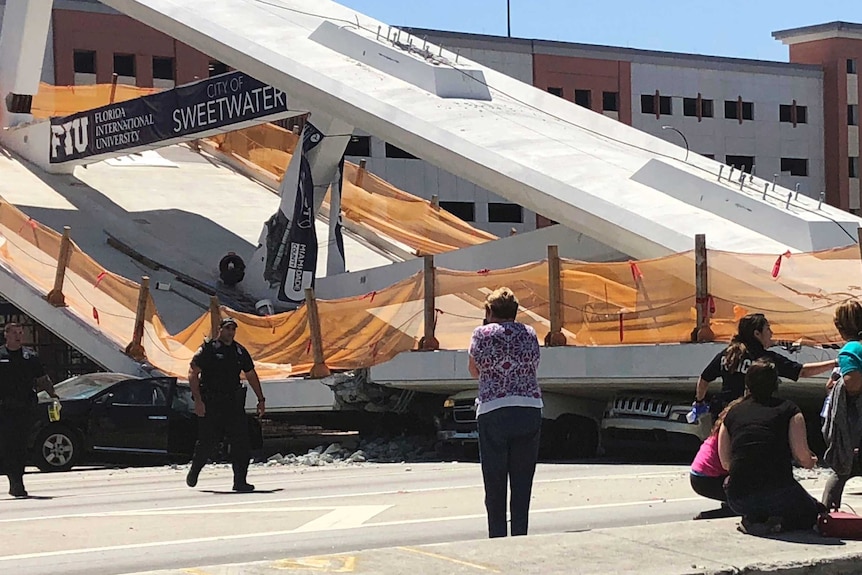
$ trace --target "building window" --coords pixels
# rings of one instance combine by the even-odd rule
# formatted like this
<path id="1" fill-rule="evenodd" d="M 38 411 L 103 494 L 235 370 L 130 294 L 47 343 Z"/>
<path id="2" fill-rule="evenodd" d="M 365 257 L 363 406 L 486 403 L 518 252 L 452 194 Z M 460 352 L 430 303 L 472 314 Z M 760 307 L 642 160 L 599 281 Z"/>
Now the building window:
<path id="1" fill-rule="evenodd" d="M 859 126 L 859 113 L 857 104 L 849 104 L 848 107 L 848 126 Z"/>
<path id="2" fill-rule="evenodd" d="M 547 87 L 547 92 L 551 94 L 559 97 L 563 97 L 563 88 L 559 87 Z"/>
<path id="3" fill-rule="evenodd" d="M 475 202 L 453 201 L 440 201 L 439 203 L 440 207 L 454 215 L 460 219 L 467 222 L 475 222 Z"/>
<path id="4" fill-rule="evenodd" d="M 574 100 L 577 105 L 590 109 L 591 109 L 591 90 L 579 90 L 575 89 L 575 98 Z"/>
<path id="5" fill-rule="evenodd" d="M 748 120 L 754 120 L 754 104 L 751 102 L 725 101 L 725 119 Z"/>
<path id="6" fill-rule="evenodd" d="M 647 114 L 656 114 L 654 96 L 652 95 L 643 94 L 641 97 L 641 109 L 642 113 Z"/>
<path id="7" fill-rule="evenodd" d="M 672 98 L 669 96 L 660 96 L 660 115 L 672 115 Z"/>
<path id="8" fill-rule="evenodd" d="M 217 76 L 223 74 L 228 73 L 229 69 L 227 65 L 221 62 L 213 60 L 214 61 L 210 61 L 208 69 L 209 73 L 209 77 Z"/>
<path id="9" fill-rule="evenodd" d="M 344 154 L 348 156 L 371 157 L 371 149 L 370 136 L 352 136 L 346 147 Z"/>
<path id="10" fill-rule="evenodd" d="M 619 112 L 619 92 L 603 92 L 603 111 Z"/>
<path id="11" fill-rule="evenodd" d="M 789 176 L 797 176 L 804 177 L 808 176 L 808 159 L 802 158 L 780 158 L 780 168 L 781 172 L 789 172 Z"/>
<path id="12" fill-rule="evenodd" d="M 855 157 L 849 157 L 849 178 L 859 178 L 859 156 Z"/>
<path id="13" fill-rule="evenodd" d="M 385 143 L 385 149 L 386 157 L 389 158 L 412 159 L 418 159 L 417 157 L 404 150 L 397 147 L 389 143 Z"/>
<path id="14" fill-rule="evenodd" d="M 848 74 L 857 74 L 857 61 L 854 59 L 847 59 L 847 63 L 846 65 Z"/>
<path id="15" fill-rule="evenodd" d="M 658 96 L 659 108 L 659 115 L 672 115 L 672 99 L 670 96 L 650 95 L 643 94 L 645 95 L 641 95 L 641 103 L 642 113 L 656 114 L 655 105 L 656 96 Z"/>
<path id="16" fill-rule="evenodd" d="M 153 57 L 152 66 L 153 64 L 153 79 L 171 80 L 175 80 L 174 59 L 169 57 Z"/>
<path id="17" fill-rule="evenodd" d="M 75 50 L 73 55 L 74 65 L 74 73 L 91 74 L 96 74 L 96 51 Z"/>
<path id="18" fill-rule="evenodd" d="M 523 223 L 523 209 L 519 204 L 505 203 L 488 203 L 488 222 Z"/>
<path id="19" fill-rule="evenodd" d="M 697 117 L 697 98 L 683 98 L 683 115 L 687 117 Z"/>
<path id="20" fill-rule="evenodd" d="M 741 171 L 750 173 L 755 161 L 755 157 L 751 156 L 733 155 L 727 155 L 725 159 L 725 163 Z"/>
<path id="21" fill-rule="evenodd" d="M 136 77 L 135 66 L 135 56 L 130 54 L 114 54 L 114 65 L 113 72 L 119 76 L 128 77 Z"/>
<path id="22" fill-rule="evenodd" d="M 779 114 L 779 121 L 783 123 L 803 124 L 807 123 L 807 106 L 801 106 L 792 104 L 790 105 L 780 105 Z M 794 117 L 794 107 L 795 109 L 795 120 Z"/>
<path id="23" fill-rule="evenodd" d="M 697 108 L 698 98 L 683 98 L 683 115 L 689 117 L 698 117 Z M 701 112 L 700 117 L 705 117 L 712 118 L 714 114 L 714 109 L 713 100 L 709 99 L 701 99 Z"/>

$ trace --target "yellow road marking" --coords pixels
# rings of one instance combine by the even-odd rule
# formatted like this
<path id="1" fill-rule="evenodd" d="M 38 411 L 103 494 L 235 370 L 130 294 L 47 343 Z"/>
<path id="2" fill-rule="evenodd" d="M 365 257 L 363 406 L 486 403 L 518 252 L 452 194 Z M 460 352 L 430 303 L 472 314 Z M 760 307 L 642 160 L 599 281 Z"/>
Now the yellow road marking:
<path id="1" fill-rule="evenodd" d="M 196 568 L 186 568 L 188 569 L 183 569 L 183 573 L 185 573 L 189 575 L 210 575 L 210 574 L 200 569 Z"/>
<path id="2" fill-rule="evenodd" d="M 356 556 L 333 556 L 331 557 L 309 557 L 294 559 L 286 559 L 275 562 L 271 567 L 281 570 L 296 570 L 317 571 L 331 573 L 350 573 L 354 571 L 356 566 Z"/>
<path id="3" fill-rule="evenodd" d="M 410 547 L 398 547 L 397 549 L 430 557 L 450 562 L 464 566 L 495 573 L 500 573 L 500 571 L 491 567 L 469 562 L 438 554 Z"/>

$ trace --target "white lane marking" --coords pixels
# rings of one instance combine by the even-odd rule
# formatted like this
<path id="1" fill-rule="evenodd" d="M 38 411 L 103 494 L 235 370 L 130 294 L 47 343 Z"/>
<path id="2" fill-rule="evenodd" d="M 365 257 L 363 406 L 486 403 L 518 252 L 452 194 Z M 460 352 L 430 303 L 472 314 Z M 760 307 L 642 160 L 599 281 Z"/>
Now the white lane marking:
<path id="1" fill-rule="evenodd" d="M 341 507 L 334 509 L 329 513 L 305 524 L 295 529 L 294 532 L 308 532 L 355 528 L 360 527 L 367 521 L 386 510 L 392 507 L 391 505 L 364 505 L 358 506 Z"/>
<path id="2" fill-rule="evenodd" d="M 208 509 L 186 510 L 162 510 L 117 512 L 110 516 L 115 517 L 122 516 L 131 517 L 170 516 L 206 515 L 255 513 L 253 514 L 317 511 L 342 511 L 341 515 L 347 518 L 365 515 L 370 518 L 394 506 L 392 505 L 361 505 L 357 506 L 312 506 L 296 507 L 290 506 L 232 509 Z"/>
<path id="3" fill-rule="evenodd" d="M 252 501 L 242 501 L 169 507 L 163 508 L 159 511 L 167 511 L 202 509 L 248 505 L 264 503 L 270 504 L 320 500 L 341 499 L 360 497 L 370 497 L 399 494 L 403 495 L 407 494 L 468 489 L 484 489 L 484 484 L 470 484 L 466 485 L 432 487 L 430 488 L 402 489 L 372 492 L 365 492 L 342 494 L 269 499 Z M 0 519 L 0 524 L 7 523 L 43 521 L 74 518 L 83 518 L 110 517 L 127 514 L 134 511 L 144 512 L 160 510 L 151 508 L 144 508 L 120 511 L 85 513 Z M 599 476 L 588 478 L 594 480 L 605 480 L 609 478 L 652 478 L 677 476 L 680 472 L 630 476 Z M 545 480 L 534 480 L 533 484 L 556 483 L 574 480 L 581 480 L 587 478 L 556 478 Z"/>
<path id="4" fill-rule="evenodd" d="M 0 563 L 19 560 L 36 559 L 73 555 L 78 555 L 152 548 L 179 545 L 191 545 L 199 543 L 206 543 L 283 536 L 298 533 L 297 529 L 276 531 L 219 536 L 179 540 L 172 540 L 111 546 L 32 553 L 4 556 L 0 556 Z M 559 512 L 648 505 L 698 501 L 703 501 L 701 497 L 675 499 L 660 499 L 623 503 L 599 504 L 542 510 L 531 510 L 531 513 L 538 513 Z M 350 529 L 371 528 L 462 520 L 484 519 L 486 514 L 475 514 L 473 515 L 451 516 L 438 518 L 418 519 L 373 523 L 337 529 Z"/>

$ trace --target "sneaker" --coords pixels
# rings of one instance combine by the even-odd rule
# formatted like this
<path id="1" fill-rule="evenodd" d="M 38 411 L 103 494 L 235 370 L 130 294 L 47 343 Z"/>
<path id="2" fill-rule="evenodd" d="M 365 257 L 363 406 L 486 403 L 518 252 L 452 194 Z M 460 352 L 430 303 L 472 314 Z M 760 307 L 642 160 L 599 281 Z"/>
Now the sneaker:
<path id="1" fill-rule="evenodd" d="M 747 517 L 743 517 L 740 523 L 736 529 L 742 533 L 758 536 L 764 536 L 781 532 L 782 531 L 781 518 L 773 516 L 768 518 L 766 522 L 755 522 Z"/>
<path id="2" fill-rule="evenodd" d="M 186 485 L 192 488 L 196 486 L 198 481 L 199 473 L 200 475 L 201 468 L 192 465 L 189 469 L 186 479 Z"/>
<path id="3" fill-rule="evenodd" d="M 253 492 L 255 488 L 253 484 L 246 483 L 236 484 L 236 482 L 233 486 L 233 491 L 238 492 L 244 493 Z"/>

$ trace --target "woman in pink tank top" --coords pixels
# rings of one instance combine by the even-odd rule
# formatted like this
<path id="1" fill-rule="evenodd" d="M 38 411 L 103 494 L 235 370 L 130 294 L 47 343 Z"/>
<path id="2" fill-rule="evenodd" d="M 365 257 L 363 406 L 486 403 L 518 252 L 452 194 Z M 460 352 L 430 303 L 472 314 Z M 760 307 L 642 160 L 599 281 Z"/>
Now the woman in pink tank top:
<path id="1" fill-rule="evenodd" d="M 696 493 L 704 497 L 722 502 L 721 508 L 702 512 L 695 516 L 694 520 L 730 517 L 737 515 L 728 506 L 726 502 L 726 496 L 723 485 L 728 473 L 723 467 L 719 458 L 718 445 L 718 433 L 725 416 L 730 408 L 741 400 L 741 398 L 732 402 L 719 414 L 714 423 L 710 434 L 701 445 L 691 465 L 690 478 L 691 486 Z"/>

